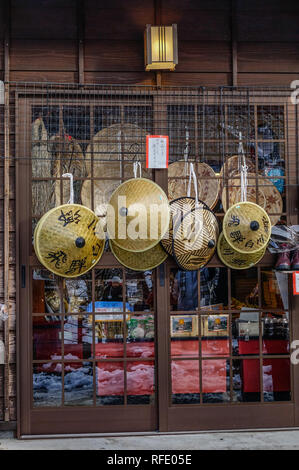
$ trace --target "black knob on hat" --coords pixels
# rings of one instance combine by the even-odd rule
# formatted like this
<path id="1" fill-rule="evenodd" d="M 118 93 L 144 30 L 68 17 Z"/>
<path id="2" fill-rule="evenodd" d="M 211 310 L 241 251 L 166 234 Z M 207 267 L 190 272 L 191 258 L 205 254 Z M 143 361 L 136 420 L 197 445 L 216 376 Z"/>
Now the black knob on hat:
<path id="1" fill-rule="evenodd" d="M 76 246 L 76 247 L 81 248 L 83 248 L 85 245 L 85 239 L 82 237 L 78 237 L 75 242 Z"/>
<path id="2" fill-rule="evenodd" d="M 208 248 L 212 249 L 213 248 L 215 247 L 215 241 L 214 240 L 210 240 L 208 243 Z"/>
<path id="3" fill-rule="evenodd" d="M 256 231 L 258 230 L 260 226 L 258 222 L 256 221 L 252 221 L 250 224 L 250 228 L 252 231 Z"/>
<path id="4" fill-rule="evenodd" d="M 121 207 L 119 210 L 120 215 L 123 216 L 127 216 L 128 214 L 128 209 L 125 207 Z"/>

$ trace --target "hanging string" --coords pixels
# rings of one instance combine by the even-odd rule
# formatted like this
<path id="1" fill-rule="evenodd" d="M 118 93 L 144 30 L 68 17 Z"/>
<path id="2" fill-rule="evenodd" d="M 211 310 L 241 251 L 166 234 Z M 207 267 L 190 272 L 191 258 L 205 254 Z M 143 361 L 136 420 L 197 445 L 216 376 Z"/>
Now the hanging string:
<path id="1" fill-rule="evenodd" d="M 137 178 L 138 166 L 139 168 L 140 176 L 139 176 L 141 179 L 142 175 L 142 169 L 140 161 L 135 161 L 134 160 L 133 165 L 134 178 Z"/>
<path id="2" fill-rule="evenodd" d="M 70 178 L 70 198 L 67 204 L 74 204 L 74 195 L 73 178 L 73 174 L 69 173 L 64 173 L 61 177 Z"/>
<path id="3" fill-rule="evenodd" d="M 190 165 L 189 180 L 187 192 L 187 196 L 190 197 L 191 191 L 191 180 L 193 179 L 194 190 L 195 194 L 195 206 L 196 208 L 199 207 L 198 194 L 198 189 L 197 178 L 193 167 L 193 163 L 191 161 Z"/>
<path id="4" fill-rule="evenodd" d="M 188 164 L 189 146 L 189 132 L 187 124 L 185 127 L 185 140 L 184 159 L 185 162 L 184 167 L 184 172 L 185 188 L 186 190 L 186 186 L 187 182 L 186 179 L 188 175 Z"/>
<path id="5" fill-rule="evenodd" d="M 248 181 L 247 177 L 248 167 L 246 164 L 245 155 L 242 140 L 242 134 L 243 133 L 239 132 L 239 136 L 238 157 L 238 163 L 240 172 L 241 184 L 241 202 L 246 202 L 247 200 L 247 191 Z"/>

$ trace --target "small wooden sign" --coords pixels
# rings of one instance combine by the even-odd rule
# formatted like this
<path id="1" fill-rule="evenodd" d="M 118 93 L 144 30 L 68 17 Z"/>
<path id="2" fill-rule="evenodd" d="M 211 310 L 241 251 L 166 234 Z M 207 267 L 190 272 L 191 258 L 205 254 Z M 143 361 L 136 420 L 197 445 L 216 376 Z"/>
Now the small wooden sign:
<path id="1" fill-rule="evenodd" d="M 293 272 L 293 294 L 295 295 L 299 295 L 299 271 L 295 271 L 297 272 Z"/>
<path id="2" fill-rule="evenodd" d="M 168 168 L 169 148 L 169 137 L 161 135 L 147 135 L 146 140 L 146 168 L 150 168 L 163 169 Z"/>

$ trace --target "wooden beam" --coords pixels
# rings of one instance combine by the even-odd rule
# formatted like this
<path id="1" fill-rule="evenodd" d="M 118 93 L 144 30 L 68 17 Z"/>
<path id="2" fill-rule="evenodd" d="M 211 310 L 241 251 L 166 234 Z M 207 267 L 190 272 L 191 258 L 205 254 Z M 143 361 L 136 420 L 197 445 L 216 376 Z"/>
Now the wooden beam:
<path id="1" fill-rule="evenodd" d="M 162 11 L 161 0 L 154 0 L 154 21 L 155 25 L 161 25 L 162 17 Z M 161 88 L 162 84 L 162 73 L 161 71 L 157 71 L 155 72 L 156 82 L 156 86 L 159 88 Z"/>
<path id="2" fill-rule="evenodd" d="M 85 80 L 84 71 L 84 39 L 85 33 L 84 35 L 85 25 L 85 0 L 77 0 L 77 20 L 78 42 L 78 78 L 80 84 L 84 84 Z"/>
<path id="3" fill-rule="evenodd" d="M 236 0 L 231 0 L 231 44 L 232 66 L 232 85 L 234 86 L 238 86 L 238 66 L 237 57 L 238 53 L 237 44 L 237 28 L 236 11 L 237 7 L 236 4 Z"/>
<path id="4" fill-rule="evenodd" d="M 5 13 L 5 21 L 4 25 L 5 29 L 4 34 L 4 77 L 5 85 L 4 108 L 4 192 L 4 276 L 4 303 L 7 309 L 8 313 L 10 313 L 9 299 L 10 295 L 9 272 L 9 228 L 10 224 L 9 215 L 9 206 L 10 184 L 9 174 L 10 158 L 10 144 L 9 140 L 10 110 L 9 105 L 10 53 L 10 8 L 11 10 L 10 0 L 6 0 L 4 5 Z M 4 323 L 5 366 L 4 364 L 4 417 L 5 423 L 9 421 L 9 343 L 9 329 L 10 317 Z"/>

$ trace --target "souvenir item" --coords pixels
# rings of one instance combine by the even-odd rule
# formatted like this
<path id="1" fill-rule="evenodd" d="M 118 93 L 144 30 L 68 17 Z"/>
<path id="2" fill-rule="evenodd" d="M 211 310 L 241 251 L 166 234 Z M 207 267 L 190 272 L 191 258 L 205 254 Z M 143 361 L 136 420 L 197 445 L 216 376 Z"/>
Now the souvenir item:
<path id="1" fill-rule="evenodd" d="M 162 188 L 151 180 L 139 177 L 136 177 L 121 184 L 113 193 L 109 202 L 107 214 L 107 231 L 110 239 L 119 247 L 127 251 L 138 252 L 148 250 L 157 244 L 168 230 L 170 214 L 168 199 Z"/>
<path id="2" fill-rule="evenodd" d="M 147 250 L 140 252 L 135 253 L 130 251 L 125 250 L 119 247 L 111 240 L 109 240 L 111 250 L 114 255 L 119 262 L 126 267 L 132 270 L 139 271 L 145 271 L 153 269 L 163 263 L 168 256 L 159 243 L 153 247 Z"/>
<path id="3" fill-rule="evenodd" d="M 55 208 L 46 213 L 40 220 L 36 227 L 34 234 L 34 246 L 36 254 L 40 262 L 50 271 L 57 275 L 69 278 L 80 276 L 88 271 L 98 262 L 102 255 L 104 248 L 104 232 L 101 238 L 95 235 L 95 229 L 98 219 L 92 211 L 82 205 L 74 204 L 67 204 Z"/>
<path id="4" fill-rule="evenodd" d="M 238 252 L 247 254 L 248 253 L 255 253 L 266 247 L 270 239 L 271 233 L 271 224 L 268 214 L 259 206 L 251 202 L 239 202 L 229 208 L 225 214 L 223 222 L 223 233 L 226 240 L 231 247 Z"/>
<path id="5" fill-rule="evenodd" d="M 212 209 L 215 207 L 218 200 L 219 186 L 219 181 L 213 169 L 206 163 L 196 163 L 194 165 L 194 170 L 196 174 L 198 183 L 198 198 L 209 207 Z M 168 196 L 170 200 L 176 199 L 187 194 L 186 163 L 183 159 L 176 162 L 171 163 L 168 168 Z M 190 196 L 194 196 L 194 192 L 192 192 Z M 169 179 L 174 178 L 176 179 Z"/>
<path id="6" fill-rule="evenodd" d="M 103 178 L 129 178 L 131 174 L 131 169 L 132 161 L 142 161 L 142 170 L 144 176 L 150 177 L 152 171 L 146 168 L 145 160 L 146 152 L 146 137 L 147 133 L 139 127 L 133 124 L 115 124 L 101 130 L 93 137 L 92 141 L 88 146 L 86 152 L 86 165 L 88 174 L 92 175 L 92 164 L 93 166 L 93 176 Z"/>
<path id="7" fill-rule="evenodd" d="M 117 188 L 121 184 L 121 180 L 93 180 L 93 202 L 94 212 L 99 218 L 99 222 L 105 231 L 106 225 L 106 216 L 108 203 L 110 199 L 112 194 Z M 87 207 L 92 209 L 92 196 L 91 198 L 92 190 L 92 184 L 91 180 L 85 180 L 82 186 L 81 195 L 82 204 Z"/>
<path id="8" fill-rule="evenodd" d="M 225 161 L 220 171 L 219 178 L 219 189 L 220 199 L 221 197 L 223 188 L 224 178 L 229 180 L 235 176 L 233 175 L 240 174 L 241 167 L 240 166 L 240 160 L 239 155 L 233 155 L 235 156 L 228 157 Z M 249 172 L 255 172 L 255 162 L 250 158 L 246 158 L 246 163 Z M 230 185 L 230 181 L 227 182 L 226 185 Z"/>
<path id="9" fill-rule="evenodd" d="M 247 178 L 247 201 L 256 203 L 264 209 L 269 215 L 272 225 L 275 225 L 280 219 L 283 208 L 283 202 L 280 193 L 270 180 L 262 177 L 258 175 L 258 191 L 256 191 L 256 183 L 257 179 L 255 173 L 248 173 Z M 234 174 L 232 179 L 230 179 L 228 188 L 223 188 L 221 198 L 224 211 L 241 200 L 241 191 L 240 174 Z"/>
<path id="10" fill-rule="evenodd" d="M 241 253 L 233 249 L 227 242 L 222 232 L 218 238 L 217 248 L 217 252 L 219 257 L 224 264 L 229 267 L 236 270 L 249 269 L 260 261 L 263 257 L 267 248 L 264 248 L 257 252 L 252 254 L 250 253 Z"/>

